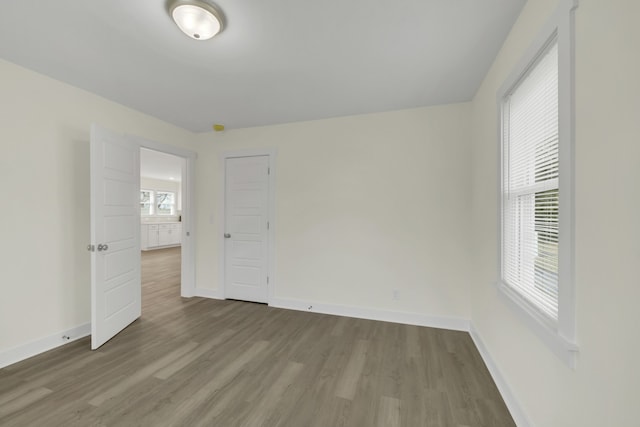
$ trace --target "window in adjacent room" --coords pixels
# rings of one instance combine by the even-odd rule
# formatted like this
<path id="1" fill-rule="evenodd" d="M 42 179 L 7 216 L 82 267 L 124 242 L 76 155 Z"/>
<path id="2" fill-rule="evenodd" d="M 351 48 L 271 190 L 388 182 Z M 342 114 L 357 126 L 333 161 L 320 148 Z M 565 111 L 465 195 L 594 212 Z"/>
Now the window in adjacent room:
<path id="1" fill-rule="evenodd" d="M 176 192 L 153 190 L 140 190 L 140 202 L 141 216 L 176 216 Z"/>
<path id="2" fill-rule="evenodd" d="M 152 215 L 152 191 L 148 190 L 140 190 L 140 203 L 141 215 L 145 216 Z"/>
<path id="3" fill-rule="evenodd" d="M 156 204 L 156 215 L 175 215 L 175 192 L 160 191 L 155 192 Z"/>

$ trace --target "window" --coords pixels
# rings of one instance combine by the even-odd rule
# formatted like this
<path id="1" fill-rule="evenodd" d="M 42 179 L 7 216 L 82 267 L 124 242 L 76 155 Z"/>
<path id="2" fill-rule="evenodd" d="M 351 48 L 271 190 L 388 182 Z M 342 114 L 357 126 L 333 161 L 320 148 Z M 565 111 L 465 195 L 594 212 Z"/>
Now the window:
<path id="1" fill-rule="evenodd" d="M 577 5 L 576 1 L 566 0 L 561 5 L 499 91 L 498 96 L 501 118 L 500 146 L 501 150 L 500 210 L 500 278 L 498 288 L 524 320 L 553 351 L 570 366 L 575 366 L 575 356 L 578 349 L 575 343 L 575 304 L 573 274 L 573 174 L 572 167 L 573 125 L 572 121 L 573 75 L 572 65 L 573 45 L 573 12 Z"/>
<path id="2" fill-rule="evenodd" d="M 140 193 L 140 201 L 141 215 L 151 215 L 152 213 L 152 192 L 148 190 L 141 190 Z"/>
<path id="3" fill-rule="evenodd" d="M 150 190 L 140 190 L 140 207 L 142 216 L 176 216 L 176 192 Z"/>
<path id="4" fill-rule="evenodd" d="M 528 73 L 502 101 L 503 127 L 502 149 L 503 155 L 502 196 L 502 281 L 518 292 L 544 314 L 557 322 L 558 310 L 558 222 L 559 200 L 558 105 L 558 45 L 555 37 Z"/>
<path id="5" fill-rule="evenodd" d="M 175 215 L 175 193 L 171 192 L 161 191 L 156 191 L 156 215 Z"/>

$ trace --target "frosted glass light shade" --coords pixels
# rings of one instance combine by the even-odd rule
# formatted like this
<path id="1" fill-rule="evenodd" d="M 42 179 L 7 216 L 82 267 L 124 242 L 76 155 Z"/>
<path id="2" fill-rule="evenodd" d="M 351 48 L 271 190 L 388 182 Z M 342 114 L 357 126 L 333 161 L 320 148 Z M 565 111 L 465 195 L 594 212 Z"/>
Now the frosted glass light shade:
<path id="1" fill-rule="evenodd" d="M 221 20 L 217 11 L 210 5 L 203 2 L 193 1 L 177 1 L 173 6 L 170 11 L 172 18 L 180 29 L 188 36 L 196 40 L 206 40 L 211 38 L 217 34 L 222 28 Z"/>

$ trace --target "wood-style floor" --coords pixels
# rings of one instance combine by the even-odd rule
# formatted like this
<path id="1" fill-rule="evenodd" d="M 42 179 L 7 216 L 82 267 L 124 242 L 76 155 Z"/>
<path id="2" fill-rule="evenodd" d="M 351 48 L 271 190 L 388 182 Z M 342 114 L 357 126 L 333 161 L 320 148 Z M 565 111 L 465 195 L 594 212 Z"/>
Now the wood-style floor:
<path id="1" fill-rule="evenodd" d="M 271 308 L 258 304 L 197 298 L 183 299 L 179 297 L 179 248 L 143 252 L 143 313 L 141 318 L 97 351 L 90 351 L 88 337 L 0 370 L 0 426 L 285 426 L 296 427 L 493 426 L 514 426 L 513 422 L 487 370 L 467 333 Z"/>

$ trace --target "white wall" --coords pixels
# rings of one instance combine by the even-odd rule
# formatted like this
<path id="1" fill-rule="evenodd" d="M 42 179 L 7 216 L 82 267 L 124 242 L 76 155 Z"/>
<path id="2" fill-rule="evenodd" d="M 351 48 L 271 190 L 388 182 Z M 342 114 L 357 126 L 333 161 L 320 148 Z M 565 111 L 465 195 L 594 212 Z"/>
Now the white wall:
<path id="1" fill-rule="evenodd" d="M 557 5 L 557 0 L 529 0 L 473 102 L 473 133 L 472 215 L 474 270 L 471 297 L 472 321 L 493 358 L 533 425 L 546 427 L 561 426 L 637 426 L 640 372 L 637 368 L 640 340 L 637 328 L 640 323 L 638 264 L 640 257 L 640 104 L 639 3 L 631 0 L 581 0 L 576 15 L 576 149 L 575 161 L 577 329 L 580 352 L 576 370 L 567 367 L 533 334 L 498 296 L 493 285 L 497 278 L 497 201 L 498 147 L 496 94 L 499 87 Z"/>
<path id="2" fill-rule="evenodd" d="M 218 216 L 211 224 L 209 216 L 217 214 L 215 203 L 218 189 L 218 156 L 222 151 L 251 147 L 270 147 L 278 149 L 276 179 L 276 297 L 281 300 L 385 310 L 439 317 L 469 318 L 468 269 L 459 266 L 469 264 L 470 151 L 469 142 L 470 104 L 452 105 L 229 131 L 200 135 L 198 165 L 208 165 L 197 169 L 198 200 L 204 203 L 198 223 L 198 287 L 218 290 Z M 399 289 L 400 300 L 392 300 L 392 289 Z"/>
<path id="3" fill-rule="evenodd" d="M 94 95 L 6 62 L 0 61 L 0 179 L 5 184 L 4 203 L 1 222 L 0 269 L 2 276 L 0 296 L 0 352 L 90 322 L 90 258 L 85 246 L 89 243 L 89 131 L 92 121 L 118 132 L 137 135 L 148 139 L 190 148 L 189 143 L 194 137 L 191 133 Z"/>

